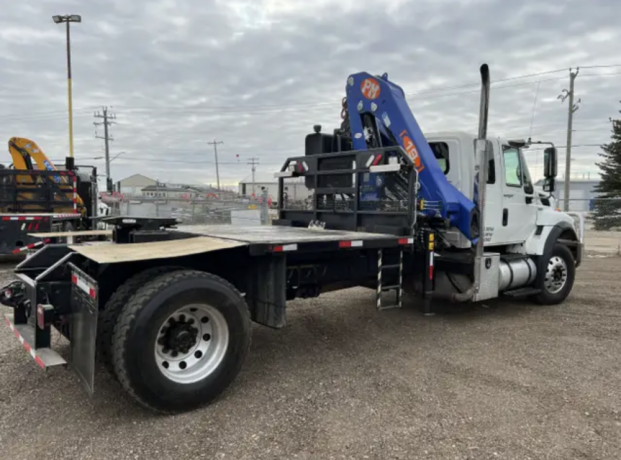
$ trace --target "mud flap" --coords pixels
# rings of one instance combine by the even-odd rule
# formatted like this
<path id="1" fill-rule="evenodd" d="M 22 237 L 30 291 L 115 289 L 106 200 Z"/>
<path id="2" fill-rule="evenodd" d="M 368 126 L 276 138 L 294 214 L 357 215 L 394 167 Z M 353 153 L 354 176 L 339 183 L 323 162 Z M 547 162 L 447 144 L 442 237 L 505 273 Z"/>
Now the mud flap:
<path id="1" fill-rule="evenodd" d="M 69 263 L 72 273 L 71 303 L 70 328 L 71 347 L 70 364 L 72 368 L 80 378 L 91 396 L 94 392 L 95 357 L 98 311 L 98 287 L 96 282 L 89 276 L 73 264 Z"/>

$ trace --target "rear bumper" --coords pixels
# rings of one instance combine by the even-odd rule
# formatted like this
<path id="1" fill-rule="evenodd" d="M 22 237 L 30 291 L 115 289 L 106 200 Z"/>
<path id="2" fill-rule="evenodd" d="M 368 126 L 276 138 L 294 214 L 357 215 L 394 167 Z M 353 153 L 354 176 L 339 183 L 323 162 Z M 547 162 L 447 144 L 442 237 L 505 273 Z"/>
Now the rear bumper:
<path id="1" fill-rule="evenodd" d="M 98 284 L 76 265 L 67 260 L 72 257 L 73 253 L 66 253 L 61 258 L 53 257 L 54 246 L 47 246 L 20 264 L 22 271 L 15 274 L 19 279 L 0 290 L 0 299 L 1 303 L 12 308 L 13 313 L 4 317 L 5 323 L 35 361 L 42 369 L 71 363 L 71 368 L 81 379 L 90 395 L 94 390 L 95 356 L 98 310 Z M 69 339 L 70 349 L 66 360 L 52 348 L 52 328 L 56 329 Z M 51 264 L 45 269 L 46 253 Z M 57 270 L 63 265 L 70 270 Z M 29 269 L 28 264 L 36 268 Z M 43 264 L 43 269 L 37 264 Z"/>
<path id="2" fill-rule="evenodd" d="M 35 349 L 35 326 L 28 324 L 15 324 L 14 322 L 13 315 L 7 314 L 4 318 L 6 324 L 34 360 L 42 369 L 46 370 L 47 368 L 67 364 L 66 360 L 63 358 L 56 352 L 50 348 L 41 348 Z"/>

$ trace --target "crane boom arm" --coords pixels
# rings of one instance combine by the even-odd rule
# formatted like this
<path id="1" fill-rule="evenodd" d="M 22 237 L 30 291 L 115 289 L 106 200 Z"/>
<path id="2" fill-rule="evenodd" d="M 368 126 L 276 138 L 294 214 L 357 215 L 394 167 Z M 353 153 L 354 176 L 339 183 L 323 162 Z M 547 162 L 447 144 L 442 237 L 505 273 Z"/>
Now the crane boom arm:
<path id="1" fill-rule="evenodd" d="M 368 130 L 375 127 L 385 147 L 386 137 L 392 145 L 400 145 L 408 155 L 419 175 L 420 188 L 419 197 L 434 205 L 422 211 L 430 214 L 439 213 L 470 240 L 475 242 L 479 235 L 477 206 L 460 191 L 451 184 L 447 179 L 408 105 L 402 88 L 389 81 L 386 74 L 380 77 L 364 72 L 349 75 L 346 88 L 346 99 L 353 149 L 358 150 L 367 149 Z"/>
<path id="2" fill-rule="evenodd" d="M 35 168 L 32 162 L 33 158 L 40 170 L 56 171 L 57 169 L 53 163 L 44 153 L 35 142 L 25 138 L 14 137 L 9 140 L 9 151 L 13 159 L 13 162 L 15 169 L 31 170 Z"/>

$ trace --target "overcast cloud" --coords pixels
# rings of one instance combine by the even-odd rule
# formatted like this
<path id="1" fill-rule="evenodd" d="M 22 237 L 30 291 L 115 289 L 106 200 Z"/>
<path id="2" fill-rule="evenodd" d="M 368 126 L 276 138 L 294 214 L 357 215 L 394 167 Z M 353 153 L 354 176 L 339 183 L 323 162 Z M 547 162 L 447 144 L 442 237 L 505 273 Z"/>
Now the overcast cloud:
<path id="1" fill-rule="evenodd" d="M 484 62 L 489 63 L 493 82 L 490 122 L 491 134 L 512 137 L 528 137 L 536 94 L 532 137 L 566 145 L 567 100 L 563 103 L 556 98 L 568 84 L 568 67 L 613 65 L 600 68 L 582 68 L 576 82 L 576 95 L 582 101 L 575 115 L 574 171 L 595 176 L 598 146 L 610 139 L 609 117 L 616 117 L 621 106 L 621 59 L 617 56 L 621 37 L 619 0 L 527 0 L 513 3 L 506 0 L 310 0 L 136 0 L 76 1 L 27 0 L 4 3 L 0 22 L 0 139 L 21 136 L 35 140 L 51 159 L 62 159 L 68 153 L 65 48 L 64 28 L 51 22 L 54 14 L 82 14 L 83 22 L 72 27 L 75 154 L 78 163 L 105 164 L 91 158 L 103 156 L 103 140 L 94 138 L 93 112 L 107 105 L 116 115 L 111 153 L 127 152 L 111 164 L 115 181 L 137 172 L 165 181 L 215 184 L 214 150 L 207 142 L 218 139 L 221 183 L 234 184 L 250 173 L 249 158 L 259 158 L 259 171 L 275 172 L 287 156 L 303 153 L 304 137 L 318 122 L 329 132 L 340 123 L 340 105 L 348 75 L 353 72 L 388 73 L 390 79 L 404 88 L 412 110 L 425 132 L 456 129 L 476 132 L 478 109 L 478 68 Z M 5 147 L 0 152 L 0 162 L 11 163 Z M 562 69 L 530 78 L 509 78 Z M 530 159 L 536 169 L 534 152 Z"/>

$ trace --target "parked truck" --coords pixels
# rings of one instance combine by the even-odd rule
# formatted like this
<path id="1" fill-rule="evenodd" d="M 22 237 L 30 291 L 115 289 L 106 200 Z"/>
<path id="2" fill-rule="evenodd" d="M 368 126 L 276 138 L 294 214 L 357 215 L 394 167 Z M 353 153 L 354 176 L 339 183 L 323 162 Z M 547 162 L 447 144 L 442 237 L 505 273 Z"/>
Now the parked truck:
<path id="1" fill-rule="evenodd" d="M 377 310 L 402 307 L 404 296 L 414 296 L 424 313 L 433 314 L 433 298 L 446 298 L 456 302 L 479 302 L 503 296 L 524 297 L 545 305 L 562 303 L 571 292 L 582 255 L 581 230 L 570 216 L 543 204 L 533 187 L 522 150 L 523 142 L 488 138 L 489 70 L 483 64 L 479 133 L 475 135 L 453 132 L 424 136 L 407 104 L 403 90 L 384 76 L 356 72 L 347 79 L 341 127 L 326 135 L 318 125 L 306 139 L 306 155 L 288 158 L 279 172 L 278 218 L 268 226 L 242 227 L 227 225 L 205 226 L 201 232 L 180 232 L 172 219 L 150 219 L 118 216 L 105 219 L 113 229 L 113 241 L 94 244 L 48 244 L 15 268 L 16 280 L 0 290 L 0 301 L 13 309 L 5 320 L 41 368 L 69 363 L 91 395 L 94 391 L 95 362 L 99 360 L 137 402 L 157 412 L 176 413 L 210 403 L 234 381 L 250 348 L 252 322 L 276 329 L 286 326 L 288 300 L 318 296 L 330 291 L 360 286 L 371 289 Z M 554 192 L 557 160 L 556 149 L 551 145 L 545 155 L 545 194 Z M 285 196 L 286 181 L 302 177 L 311 193 L 309 200 L 295 200 Z M 51 329 L 59 330 L 71 343 L 69 356 L 60 356 L 51 346 Z"/>
<path id="2" fill-rule="evenodd" d="M 90 167 L 76 168 L 71 157 L 63 169 L 59 171 L 34 142 L 28 139 L 14 137 L 9 140 L 9 151 L 13 158 L 13 164 L 9 167 L 0 168 L 0 256 L 17 254 L 43 246 L 48 241 L 31 235 L 59 231 L 90 230 L 94 227 L 97 212 L 97 191 L 96 168 Z"/>

